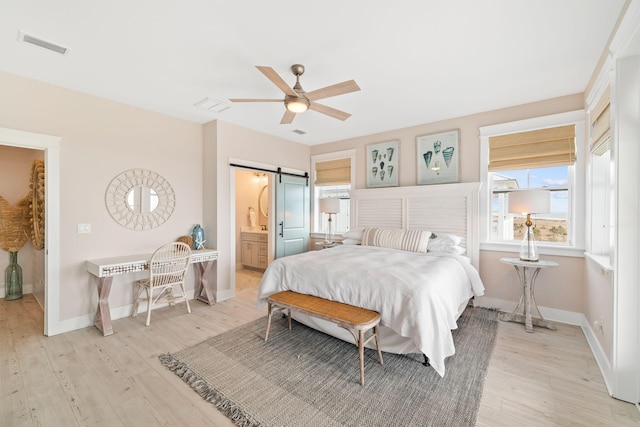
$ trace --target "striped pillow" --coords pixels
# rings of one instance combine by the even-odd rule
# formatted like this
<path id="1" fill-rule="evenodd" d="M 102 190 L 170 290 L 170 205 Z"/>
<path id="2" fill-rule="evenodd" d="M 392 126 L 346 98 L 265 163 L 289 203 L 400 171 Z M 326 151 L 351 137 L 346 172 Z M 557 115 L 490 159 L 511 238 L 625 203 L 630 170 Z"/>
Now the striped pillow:
<path id="1" fill-rule="evenodd" d="M 366 246 L 373 246 L 404 250 L 414 252 L 427 252 L 428 243 L 430 239 L 431 232 L 424 230 L 415 229 L 405 230 L 393 228 L 364 228 L 361 245 Z"/>

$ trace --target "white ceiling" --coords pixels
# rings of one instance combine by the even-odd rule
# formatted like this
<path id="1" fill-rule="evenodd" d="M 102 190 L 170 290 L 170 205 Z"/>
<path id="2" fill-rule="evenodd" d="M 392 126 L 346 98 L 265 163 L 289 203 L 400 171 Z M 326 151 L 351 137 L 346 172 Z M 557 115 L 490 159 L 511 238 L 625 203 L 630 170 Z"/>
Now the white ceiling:
<path id="1" fill-rule="evenodd" d="M 390 130 L 566 95 L 583 92 L 612 32 L 626 0 L 385 0 L 263 0 L 233 1 L 209 0 L 0 0 L 0 70 L 137 106 L 200 123 L 220 119 L 300 143 L 312 145 Z M 272 66 L 292 87 L 296 80 L 288 68 L 296 62 L 307 66 L 301 82 L 306 92 L 354 78 L 362 91 L 327 99 L 320 102 L 354 115 L 344 122 L 310 111 L 297 115 L 292 124 L 279 125 L 285 107 L 279 103 L 236 103 L 219 114 L 192 105 L 206 97 L 228 102 L 228 98 L 280 98 L 283 94 L 254 65 Z M 19 30 L 71 49 L 64 57 L 17 40 Z M 305 136 L 294 133 L 295 129 L 304 130 Z"/>

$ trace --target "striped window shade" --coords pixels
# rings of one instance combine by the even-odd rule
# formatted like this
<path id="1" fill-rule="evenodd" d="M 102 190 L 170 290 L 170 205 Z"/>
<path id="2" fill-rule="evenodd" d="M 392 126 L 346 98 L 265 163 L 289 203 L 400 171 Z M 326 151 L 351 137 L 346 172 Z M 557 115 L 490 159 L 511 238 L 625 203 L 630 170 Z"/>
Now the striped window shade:
<path id="1" fill-rule="evenodd" d="M 351 158 L 342 158 L 344 159 L 339 159 L 322 162 L 317 162 L 315 165 L 316 178 L 315 179 L 315 185 L 318 186 L 349 185 L 351 182 Z"/>
<path id="2" fill-rule="evenodd" d="M 591 153 L 598 155 L 604 154 L 610 147 L 610 87 L 607 87 L 600 99 L 591 111 L 590 134 Z"/>
<path id="3" fill-rule="evenodd" d="M 515 170 L 559 166 L 569 166 L 575 163 L 575 125 L 567 125 L 558 127 L 490 137 L 489 142 L 489 171 Z"/>

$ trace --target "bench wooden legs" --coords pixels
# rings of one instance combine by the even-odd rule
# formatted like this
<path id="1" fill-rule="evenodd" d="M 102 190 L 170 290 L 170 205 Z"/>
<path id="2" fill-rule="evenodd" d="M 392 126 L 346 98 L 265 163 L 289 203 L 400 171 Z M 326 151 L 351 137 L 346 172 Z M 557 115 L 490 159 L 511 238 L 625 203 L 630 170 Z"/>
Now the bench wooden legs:
<path id="1" fill-rule="evenodd" d="M 357 339 L 354 333 L 343 325 L 340 326 L 350 331 L 353 335 L 359 350 L 360 374 L 360 381 L 361 385 L 364 385 L 364 347 L 370 340 L 375 338 L 377 352 L 378 354 L 378 359 L 381 365 L 383 364 L 383 360 L 382 355 L 380 348 L 379 341 L 379 326 L 377 325 L 373 327 L 373 331 L 372 335 L 365 339 L 365 330 L 360 328 L 359 332 Z"/>
<path id="2" fill-rule="evenodd" d="M 360 381 L 361 385 L 364 385 L 364 348 L 366 344 L 374 338 L 378 355 L 378 359 L 381 365 L 383 364 L 383 359 L 379 339 L 379 324 L 377 324 L 371 328 L 357 328 L 358 332 L 358 335 L 355 334 L 351 326 L 338 323 L 338 325 L 350 332 L 354 339 L 355 343 L 358 347 L 359 355 Z M 275 311 L 287 309 L 288 325 L 290 331 L 292 327 L 291 322 L 291 308 L 278 306 L 269 300 L 268 307 L 268 321 L 265 336 L 265 342 L 268 341 L 271 323 L 272 315 Z M 372 331 L 371 335 L 365 338 L 365 333 L 368 331 Z"/>
<path id="3" fill-rule="evenodd" d="M 274 303 L 269 302 L 268 305 L 268 322 L 265 337 L 265 343 L 268 339 L 270 329 L 271 321 L 271 320 L 273 312 L 280 310 L 285 310 L 285 308 L 283 307 L 278 307 L 273 304 Z M 288 325 L 290 331 L 292 327 L 291 322 L 291 309 L 287 309 Z"/>

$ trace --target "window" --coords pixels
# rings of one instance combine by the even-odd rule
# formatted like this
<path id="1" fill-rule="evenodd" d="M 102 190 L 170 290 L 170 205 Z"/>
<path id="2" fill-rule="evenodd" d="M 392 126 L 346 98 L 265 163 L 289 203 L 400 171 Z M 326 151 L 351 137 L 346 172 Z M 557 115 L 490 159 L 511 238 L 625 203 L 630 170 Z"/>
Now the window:
<path id="1" fill-rule="evenodd" d="M 482 249 L 510 251 L 519 244 L 526 230 L 524 223 L 526 219 L 522 214 L 508 213 L 508 198 L 511 191 L 519 189 L 550 189 L 550 212 L 532 215 L 536 237 L 541 253 L 561 255 L 574 250 L 579 251 L 584 247 L 583 229 L 584 225 L 584 168 L 582 158 L 584 139 L 584 112 L 574 112 L 481 128 L 482 193 L 481 206 L 481 233 Z"/>
<path id="2" fill-rule="evenodd" d="M 614 223 L 614 213 L 612 200 L 613 188 L 613 175 L 610 145 L 611 134 L 610 113 L 610 87 L 606 87 L 590 112 L 590 147 L 589 180 L 590 210 L 589 245 L 588 249 L 590 257 L 594 259 L 606 268 L 611 268 L 611 259 L 613 244 L 612 224 Z"/>
<path id="3" fill-rule="evenodd" d="M 355 150 L 344 151 L 320 155 L 312 156 L 312 162 L 311 169 L 313 173 L 313 207 L 314 219 L 313 232 L 320 233 L 326 233 L 328 215 L 319 212 L 318 207 L 319 199 L 328 197 L 340 199 L 340 212 L 332 217 L 335 234 L 340 234 L 349 230 L 350 222 L 350 204 L 349 193 L 355 181 Z"/>

